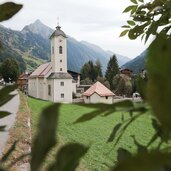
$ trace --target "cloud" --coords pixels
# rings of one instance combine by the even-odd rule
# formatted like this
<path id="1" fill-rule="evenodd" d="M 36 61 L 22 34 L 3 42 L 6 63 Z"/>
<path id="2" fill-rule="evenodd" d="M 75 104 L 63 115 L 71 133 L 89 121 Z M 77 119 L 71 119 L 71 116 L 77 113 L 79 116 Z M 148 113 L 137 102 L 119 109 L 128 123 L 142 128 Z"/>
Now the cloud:
<path id="1" fill-rule="evenodd" d="M 57 17 L 61 18 L 60 19 L 60 24 L 65 32 L 69 35 L 79 40 L 85 40 L 96 44 L 100 46 L 105 49 L 109 49 L 115 51 L 118 53 L 130 56 L 130 57 L 135 56 L 141 52 L 145 48 L 139 40 L 135 41 L 137 43 L 131 43 L 134 42 L 127 39 L 129 38 L 118 39 L 119 33 L 122 31 L 121 26 L 125 24 L 126 21 L 129 16 L 121 13 L 128 4 L 131 3 L 127 0 L 86 0 L 82 1 L 74 0 L 28 0 L 15 0 L 15 2 L 20 3 L 24 5 L 23 9 L 14 17 L 10 20 L 2 23 L 6 26 L 15 29 L 21 30 L 24 26 L 34 22 L 36 19 L 40 19 L 44 23 L 52 28 L 55 28 L 57 24 Z"/>

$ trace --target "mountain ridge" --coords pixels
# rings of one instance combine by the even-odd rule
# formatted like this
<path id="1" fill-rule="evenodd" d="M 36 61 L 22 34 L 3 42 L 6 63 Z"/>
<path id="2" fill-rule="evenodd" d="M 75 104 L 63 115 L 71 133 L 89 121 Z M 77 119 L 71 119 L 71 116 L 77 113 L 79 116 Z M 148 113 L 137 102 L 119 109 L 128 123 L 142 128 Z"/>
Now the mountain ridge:
<path id="1" fill-rule="evenodd" d="M 36 20 L 34 23 L 27 25 L 20 31 L 15 31 L 1 26 L 1 30 L 0 35 L 2 38 L 1 42 L 4 42 L 8 48 L 9 48 L 17 53 L 22 56 L 28 56 L 45 60 L 47 61 L 50 60 L 50 42 L 49 38 L 51 34 L 52 34 L 54 30 L 44 24 L 39 20 Z M 105 72 L 108 61 L 110 57 L 110 54 L 102 49 L 102 48 L 98 46 L 85 41 L 78 41 L 70 36 L 68 36 L 68 46 L 67 50 L 68 54 L 68 69 L 74 71 L 79 72 L 84 63 L 90 60 L 96 61 L 99 57 L 99 59 L 102 65 L 103 73 Z M 121 66 L 124 62 L 118 62 Z M 37 67 L 36 64 L 35 67 Z"/>
<path id="2" fill-rule="evenodd" d="M 141 70 L 145 69 L 146 58 L 147 54 L 147 50 L 144 51 L 139 55 L 130 61 L 121 66 L 121 68 L 126 68 L 130 69 L 136 74 L 141 72 Z"/>

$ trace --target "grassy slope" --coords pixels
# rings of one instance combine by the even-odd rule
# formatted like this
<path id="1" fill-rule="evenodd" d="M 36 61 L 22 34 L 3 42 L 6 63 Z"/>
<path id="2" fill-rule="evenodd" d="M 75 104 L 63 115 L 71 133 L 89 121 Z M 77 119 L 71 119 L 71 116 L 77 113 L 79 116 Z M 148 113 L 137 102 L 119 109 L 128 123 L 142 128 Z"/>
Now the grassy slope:
<path id="1" fill-rule="evenodd" d="M 33 71 L 39 66 L 44 63 L 44 61 L 40 59 L 34 57 L 23 55 L 23 58 L 26 64 L 26 67 L 28 71 Z"/>
<path id="2" fill-rule="evenodd" d="M 129 135 L 135 135 L 138 141 L 143 144 L 146 144 L 149 140 L 154 131 L 151 125 L 151 121 L 148 115 L 145 115 L 140 118 L 130 126 L 119 143 L 114 149 L 113 144 L 115 143 L 106 143 L 107 140 L 113 128 L 117 123 L 121 121 L 121 113 L 115 113 L 106 117 L 102 117 L 100 116 L 90 121 L 79 124 L 73 124 L 74 121 L 82 115 L 93 110 L 91 109 L 71 104 L 63 104 L 60 110 L 61 114 L 60 115 L 58 133 L 58 137 L 60 137 L 61 142 L 78 142 L 90 146 L 90 150 L 84 158 L 83 163 L 87 168 L 89 170 L 98 171 L 102 171 L 107 170 L 107 167 L 113 165 L 116 160 L 116 151 L 118 147 L 123 147 L 128 149 L 132 151 L 136 150 L 132 139 Z M 31 98 L 29 98 L 29 105 L 31 109 L 32 117 L 32 125 L 33 135 L 34 135 L 39 116 L 40 111 L 46 106 L 50 104 L 50 102 L 42 101 Z M 124 114 L 127 115 L 129 114 Z"/>

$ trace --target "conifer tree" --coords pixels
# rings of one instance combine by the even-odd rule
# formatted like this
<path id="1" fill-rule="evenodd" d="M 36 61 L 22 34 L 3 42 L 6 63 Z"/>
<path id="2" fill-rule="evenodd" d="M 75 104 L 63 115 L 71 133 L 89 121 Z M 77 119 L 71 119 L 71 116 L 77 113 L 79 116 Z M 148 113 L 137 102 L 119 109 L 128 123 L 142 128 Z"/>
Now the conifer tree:
<path id="1" fill-rule="evenodd" d="M 101 67 L 102 68 L 101 64 L 99 60 L 97 60 L 95 65 L 93 62 L 94 61 L 89 61 L 83 65 L 83 66 L 81 70 L 81 79 L 83 80 L 88 79 L 92 81 L 93 82 L 95 82 L 96 81 L 98 77 L 102 77 L 102 71 Z"/>
<path id="2" fill-rule="evenodd" d="M 113 82 L 114 76 L 115 76 L 119 73 L 119 69 L 117 59 L 115 55 L 113 55 L 110 59 L 108 63 L 106 72 L 105 76 L 107 81 L 109 81 L 110 86 L 111 90 L 114 90 L 115 86 L 114 88 Z"/>
<path id="3" fill-rule="evenodd" d="M 102 66 L 99 59 L 97 59 L 96 62 L 95 66 L 96 76 L 96 80 L 97 78 L 98 77 L 102 77 L 103 76 L 102 71 Z"/>

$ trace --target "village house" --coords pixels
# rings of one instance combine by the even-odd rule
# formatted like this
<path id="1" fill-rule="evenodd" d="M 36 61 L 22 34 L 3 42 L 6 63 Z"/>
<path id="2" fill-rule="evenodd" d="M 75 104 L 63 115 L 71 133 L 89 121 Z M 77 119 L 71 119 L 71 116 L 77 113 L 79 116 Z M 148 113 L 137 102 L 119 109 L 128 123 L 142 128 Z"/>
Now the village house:
<path id="1" fill-rule="evenodd" d="M 21 91 L 25 91 L 27 94 L 28 86 L 28 81 L 29 73 L 25 72 L 27 73 L 22 73 L 19 77 L 17 81 L 17 85 L 18 87 Z"/>
<path id="2" fill-rule="evenodd" d="M 72 97 L 73 93 L 76 93 L 76 87 L 79 86 L 80 82 L 80 76 L 78 73 L 71 71 L 67 71 L 67 38 L 66 34 L 62 31 L 60 26 L 57 26 L 56 29 L 50 37 L 51 45 L 51 61 L 48 63 L 43 64 L 38 67 L 30 76 L 28 80 L 28 94 L 33 97 L 45 100 L 49 100 L 55 102 L 67 102 L 71 103 L 72 101 Z"/>
<path id="3" fill-rule="evenodd" d="M 123 68 L 121 69 L 120 70 L 120 74 L 123 74 L 128 76 L 131 77 L 133 73 L 133 71 L 127 68 Z"/>
<path id="4" fill-rule="evenodd" d="M 87 103 L 104 103 L 111 104 L 115 101 L 113 101 L 114 97 L 115 94 L 106 87 L 101 83 L 98 80 L 96 83 L 91 86 L 88 90 L 83 93 L 84 102 Z"/>

